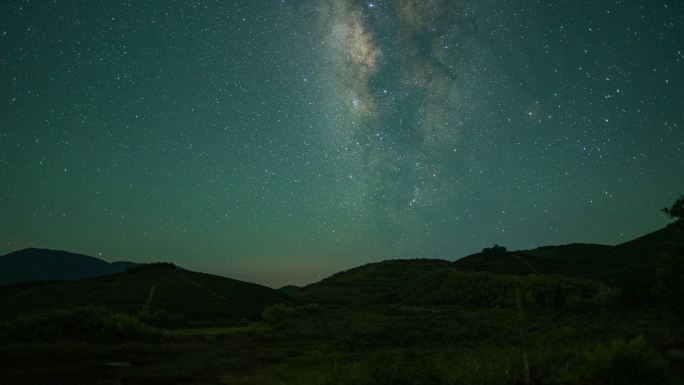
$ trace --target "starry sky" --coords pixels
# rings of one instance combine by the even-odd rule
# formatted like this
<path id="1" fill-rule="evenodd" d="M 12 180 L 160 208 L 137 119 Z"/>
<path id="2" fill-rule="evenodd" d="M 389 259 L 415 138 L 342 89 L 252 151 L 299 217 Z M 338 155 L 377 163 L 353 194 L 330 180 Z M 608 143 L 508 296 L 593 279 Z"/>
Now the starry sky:
<path id="1" fill-rule="evenodd" d="M 660 211 L 684 191 L 684 4 L 676 1 L 627 0 L 597 1 L 402 0 L 386 1 L 326 0 L 236 1 L 5 1 L 0 6 L 0 254 L 31 246 L 75 251 L 109 260 L 172 261 L 184 267 L 268 285 L 303 284 L 364 263 L 393 258 L 458 258 L 496 243 L 515 249 L 574 242 L 619 243 L 664 226 L 668 220 Z"/>

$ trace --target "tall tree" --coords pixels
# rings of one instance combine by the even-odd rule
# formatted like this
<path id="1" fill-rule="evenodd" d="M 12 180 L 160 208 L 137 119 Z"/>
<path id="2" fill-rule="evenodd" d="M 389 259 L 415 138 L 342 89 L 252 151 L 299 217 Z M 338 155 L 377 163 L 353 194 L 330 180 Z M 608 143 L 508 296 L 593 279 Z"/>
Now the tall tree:
<path id="1" fill-rule="evenodd" d="M 664 208 L 661 210 L 671 218 L 677 219 L 678 221 L 684 219 L 684 196 L 680 196 L 670 208 Z"/>

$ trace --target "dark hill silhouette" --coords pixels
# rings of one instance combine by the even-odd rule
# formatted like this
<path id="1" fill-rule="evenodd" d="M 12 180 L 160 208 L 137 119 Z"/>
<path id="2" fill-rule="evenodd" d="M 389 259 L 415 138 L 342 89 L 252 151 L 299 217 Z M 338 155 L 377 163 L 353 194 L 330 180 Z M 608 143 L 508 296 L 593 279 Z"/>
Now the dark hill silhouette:
<path id="1" fill-rule="evenodd" d="M 662 265 L 662 256 L 684 249 L 684 228 L 674 224 L 665 228 L 617 246 L 577 243 L 558 246 L 545 246 L 530 250 L 508 251 L 500 246 L 485 249 L 481 252 L 467 256 L 453 262 L 442 260 L 391 260 L 369 264 L 338 273 L 321 281 L 304 287 L 297 296 L 303 301 L 334 305 L 364 304 L 401 302 L 410 297 L 407 291 L 422 290 L 430 286 L 419 282 L 433 279 L 425 277 L 464 277 L 449 271 L 523 276 L 528 275 L 564 275 L 569 277 L 588 278 L 621 287 L 626 279 L 633 280 L 635 275 L 654 277 Z"/>
<path id="2" fill-rule="evenodd" d="M 391 302 L 395 299 L 400 287 L 406 285 L 416 277 L 426 273 L 432 272 L 449 267 L 450 261 L 436 259 L 406 259 L 402 260 L 389 260 L 368 264 L 335 274 L 319 282 L 303 287 L 297 297 L 306 302 L 313 302 L 321 304 L 343 305 L 350 304 L 367 304 L 383 302 Z"/>
<path id="3" fill-rule="evenodd" d="M 525 287 L 530 294 L 531 301 L 540 306 L 565 306 L 568 297 L 589 298 L 595 296 L 604 286 L 597 282 L 579 277 L 549 275 L 551 269 L 546 259 L 541 260 L 545 265 L 531 257 L 532 262 L 543 268 L 546 274 L 541 274 L 517 253 L 508 253 L 500 249 L 493 253 L 491 249 L 484 253 L 478 253 L 475 257 L 485 254 L 489 257 L 496 257 L 494 265 L 483 264 L 473 258 L 464 258 L 467 264 L 473 263 L 477 270 L 443 260 L 392 260 L 369 264 L 336 274 L 317 283 L 304 287 L 298 296 L 303 302 L 314 302 L 328 306 L 362 306 L 385 304 L 397 304 L 425 306 L 440 305 L 453 305 L 479 307 L 515 306 L 515 286 Z"/>
<path id="4" fill-rule="evenodd" d="M 680 225 L 675 224 L 616 246 L 585 244 L 540 247 L 536 249 L 507 252 L 501 247 L 490 248 L 453 262 L 435 259 L 392 260 L 368 264 L 335 274 L 321 281 L 301 288 L 287 287 L 280 291 L 253 284 L 216 276 L 186 271 L 164 263 L 136 266 L 127 272 L 74 281 L 54 282 L 14 285 L 0 288 L 0 308 L 8 315 L 90 304 L 101 305 L 120 311 L 138 312 L 150 297 L 152 309 L 183 313 L 190 321 L 203 322 L 219 319 L 257 318 L 263 308 L 274 303 L 313 302 L 323 305 L 358 305 L 401 302 L 410 296 L 410 290 L 427 290 L 433 280 L 424 277 L 464 277 L 450 272 L 476 272 L 509 275 L 542 275 L 557 274 L 595 279 L 628 290 L 637 291 L 650 289 L 659 278 L 658 271 L 662 270 L 667 256 L 684 250 L 684 231 Z M 115 266 L 94 258 L 69 253 L 52 251 L 48 254 L 30 249 L 4 256 L 2 262 L 17 260 L 22 255 L 35 256 L 21 261 L 33 260 L 39 266 L 56 266 L 55 262 L 63 259 L 75 266 Z M 67 269 L 57 266 L 56 270 L 68 270 L 70 279 L 79 274 L 91 274 L 96 269 Z M 65 276 L 33 274 L 34 279 L 57 279 Z M 642 285 L 626 285 L 644 277 Z M 295 298 L 282 291 L 295 293 Z M 107 274 L 104 268 L 97 274 Z"/>
<path id="5" fill-rule="evenodd" d="M 94 257 L 64 251 L 33 248 L 29 248 L 10 253 L 0 257 L 0 285 L 19 282 L 80 279 L 122 272 L 134 263 L 121 261 L 110 263 Z"/>
<path id="6" fill-rule="evenodd" d="M 684 247 L 684 228 L 675 223 L 627 242 L 614 246 L 578 243 L 560 246 L 546 246 L 531 250 L 516 251 L 534 264 L 534 257 L 560 264 L 568 269 L 564 274 L 580 275 L 613 283 L 617 282 L 623 274 L 628 273 L 641 275 L 653 273 L 658 269 L 662 257 L 668 254 L 676 253 Z"/>
<path id="7" fill-rule="evenodd" d="M 554 246 L 544 246 L 529 250 L 523 250 L 516 252 L 528 257 L 547 258 L 554 261 L 557 261 L 577 274 L 583 274 L 587 266 L 593 263 L 602 255 L 608 252 L 614 246 L 596 244 L 576 243 L 571 244 Z"/>
<path id="8" fill-rule="evenodd" d="M 290 296 L 295 296 L 300 292 L 301 288 L 300 286 L 292 285 L 288 285 L 278 288 L 277 290 L 279 291 Z"/>
<path id="9" fill-rule="evenodd" d="M 684 228 L 677 222 L 664 228 L 610 248 L 607 252 L 600 255 L 591 263 L 586 264 L 586 275 L 610 281 L 614 281 L 628 275 L 654 273 L 658 269 L 663 257 L 677 253 L 681 253 L 684 248 Z"/>
<path id="10" fill-rule="evenodd" d="M 561 266 L 556 266 L 560 264 L 552 264 L 550 260 L 538 258 L 533 262 L 529 256 L 514 252 L 491 253 L 487 252 L 481 252 L 464 257 L 453 263 L 453 267 L 459 270 L 468 271 L 477 271 L 490 272 L 502 274 L 511 274 L 518 275 L 531 274 L 558 273 L 566 270 Z"/>
<path id="11" fill-rule="evenodd" d="M 149 264 L 121 273 L 72 281 L 27 283 L 18 285 L 0 287 L 0 305 L 4 316 L 41 313 L 57 309 L 71 308 L 92 305 L 105 307 L 115 311 L 136 314 L 145 308 L 152 312 L 162 309 L 168 313 L 183 313 L 187 321 L 195 323 L 214 323 L 226 320 L 257 319 L 264 308 L 275 303 L 293 303 L 292 298 L 275 290 L 259 285 L 228 278 L 169 267 L 172 264 Z"/>
<path id="12" fill-rule="evenodd" d="M 536 273 L 574 275 L 597 279 L 614 284 L 628 276 L 651 274 L 658 269 L 662 256 L 678 252 L 684 245 L 684 227 L 675 223 L 666 227 L 621 244 L 614 246 L 578 243 L 558 246 L 545 246 L 530 250 L 492 253 L 491 249 L 462 258 L 454 262 L 454 267 L 461 270 L 490 272 L 519 275 Z"/>

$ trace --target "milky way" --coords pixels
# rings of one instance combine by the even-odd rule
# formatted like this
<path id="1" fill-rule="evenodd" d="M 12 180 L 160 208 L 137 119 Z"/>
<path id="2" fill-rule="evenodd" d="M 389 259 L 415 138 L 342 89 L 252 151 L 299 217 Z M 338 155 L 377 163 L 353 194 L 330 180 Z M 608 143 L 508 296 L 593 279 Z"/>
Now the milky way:
<path id="1" fill-rule="evenodd" d="M 78 3 L 9 1 L 0 15 L 0 254 L 29 246 L 71 250 L 108 259 L 169 260 L 185 267 L 273 285 L 311 282 L 339 270 L 382 259 L 419 257 L 454 259 L 498 242 L 512 249 L 573 242 L 618 243 L 665 225 L 667 219 L 658 211 L 684 192 L 684 112 L 684 8 L 676 2 L 566 2 L 406 0 L 386 1 L 283 0 L 258 2 L 84 2 Z"/>

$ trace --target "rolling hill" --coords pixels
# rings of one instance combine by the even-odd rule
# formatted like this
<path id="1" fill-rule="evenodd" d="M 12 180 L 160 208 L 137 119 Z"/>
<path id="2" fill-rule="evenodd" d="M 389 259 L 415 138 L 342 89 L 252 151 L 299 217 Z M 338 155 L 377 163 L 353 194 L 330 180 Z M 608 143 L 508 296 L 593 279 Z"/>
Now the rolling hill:
<path id="1" fill-rule="evenodd" d="M 555 259 L 544 256 L 526 254 L 519 252 L 505 252 L 493 253 L 482 252 L 467 256 L 458 260 L 453 263 L 453 268 L 464 271 L 477 271 L 504 274 L 520 275 L 533 274 L 568 274 L 572 272 L 570 266 L 562 259 Z"/>
<path id="2" fill-rule="evenodd" d="M 666 227 L 613 247 L 597 257 L 591 263 L 587 263 L 585 269 L 586 275 L 613 282 L 627 276 L 650 274 L 655 274 L 658 269 L 663 268 L 664 260 L 675 255 L 680 256 L 684 255 L 684 226 L 678 222 Z"/>
<path id="3" fill-rule="evenodd" d="M 305 302 L 313 302 L 324 305 L 368 304 L 391 301 L 397 294 L 399 287 L 407 284 L 415 278 L 424 274 L 450 267 L 450 261 L 435 259 L 405 259 L 403 260 L 389 260 L 368 264 L 335 274 L 319 282 L 305 286 L 298 292 L 298 298 Z"/>
<path id="4" fill-rule="evenodd" d="M 297 295 L 302 301 L 333 305 L 366 304 L 401 302 L 413 296 L 410 292 L 414 290 L 443 290 L 454 285 L 429 284 L 440 280 L 473 278 L 457 274 L 457 272 L 490 273 L 513 276 L 537 275 L 541 276 L 562 275 L 569 278 L 592 279 L 613 285 L 624 279 L 636 275 L 653 278 L 662 266 L 662 256 L 678 252 L 684 245 L 684 232 L 680 226 L 673 225 L 616 246 L 578 243 L 558 246 L 545 246 L 534 249 L 508 252 L 503 248 L 497 247 L 464 257 L 453 262 L 442 260 L 391 260 L 369 264 L 338 273 L 321 281 L 302 288 Z M 582 283 L 573 281 L 573 285 Z"/>
<path id="5" fill-rule="evenodd" d="M 470 255 L 455 261 L 453 266 L 459 270 L 489 272 L 518 275 L 531 274 L 559 274 L 591 278 L 613 283 L 620 277 L 626 274 L 649 274 L 655 272 L 660 266 L 663 256 L 681 253 L 684 246 L 684 230 L 681 225 L 672 224 L 666 227 L 621 244 L 614 246 L 578 243 L 558 246 L 545 246 L 530 250 L 489 252 L 483 252 Z"/>
<path id="6" fill-rule="evenodd" d="M 63 251 L 33 248 L 29 248 L 10 253 L 0 257 L 0 285 L 19 282 L 61 280 L 71 280 L 99 276 L 121 272 L 134 263 L 121 261 L 110 263 L 94 257 Z"/>
<path id="7" fill-rule="evenodd" d="M 516 253 L 524 258 L 528 258 L 531 262 L 537 258 L 541 258 L 555 262 L 560 264 L 571 273 L 578 274 L 583 274 L 587 266 L 592 264 L 599 258 L 613 248 L 613 246 L 595 244 L 577 243 L 554 246 L 544 246 L 534 249 L 517 251 Z"/>
<path id="8" fill-rule="evenodd" d="M 302 288 L 286 287 L 279 290 L 222 277 L 174 268 L 134 268 L 124 272 L 70 281 L 25 283 L 0 287 L 0 306 L 3 317 L 92 304 L 107 307 L 113 310 L 134 313 L 147 306 L 151 309 L 184 314 L 188 321 L 198 323 L 234 319 L 257 319 L 264 308 L 275 303 L 317 303 L 321 305 L 364 305 L 402 302 L 415 296 L 412 291 L 436 290 L 453 292 L 458 286 L 451 283 L 452 279 L 500 282 L 487 276 L 464 276 L 470 272 L 508 276 L 547 276 L 552 274 L 588 278 L 619 286 L 627 280 L 631 282 L 638 277 L 644 277 L 646 289 L 650 286 L 663 266 L 664 258 L 681 252 L 684 246 L 684 232 L 680 226 L 673 225 L 616 246 L 585 244 L 540 247 L 535 249 L 508 252 L 501 248 L 488 249 L 453 262 L 435 259 L 390 260 L 368 264 L 335 274 L 330 277 Z M 4 256 L 1 261 L 10 267 L 13 260 L 33 261 L 44 270 L 50 265 L 62 275 L 31 274 L 15 269 L 13 274 L 3 268 L 2 274 L 18 280 L 28 276 L 46 279 L 68 276 L 72 278 L 88 274 L 106 274 L 109 268 L 122 268 L 128 264 L 109 264 L 98 259 L 70 253 L 30 249 Z M 428 298 L 421 294 L 421 302 Z"/>
<path id="9" fill-rule="evenodd" d="M 3 315 L 9 317 L 20 314 L 36 314 L 57 309 L 71 308 L 92 305 L 105 307 L 118 312 L 136 313 L 147 306 L 151 312 L 163 310 L 169 313 L 183 313 L 187 321 L 195 323 L 211 323 L 226 320 L 257 319 L 264 308 L 275 303 L 292 303 L 292 298 L 275 290 L 259 285 L 213 275 L 172 268 L 142 268 L 104 276 L 72 281 L 29 283 L 0 287 L 0 306 L 3 310 Z"/>
<path id="10" fill-rule="evenodd" d="M 676 254 L 682 256 L 684 245 L 684 229 L 681 224 L 673 223 L 668 226 L 615 246 L 611 246 L 579 243 L 560 246 L 546 246 L 531 250 L 526 250 L 515 252 L 532 262 L 536 257 L 557 262 L 565 266 L 568 270 L 563 274 L 572 275 L 579 275 L 612 283 L 616 283 L 626 275 L 650 275 L 662 268 L 663 259 Z"/>
<path id="11" fill-rule="evenodd" d="M 294 285 L 287 285 L 276 289 L 280 292 L 293 297 L 297 295 L 300 291 L 301 287 Z"/>

